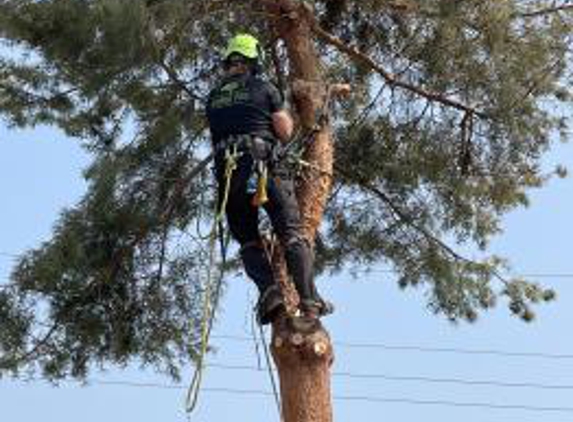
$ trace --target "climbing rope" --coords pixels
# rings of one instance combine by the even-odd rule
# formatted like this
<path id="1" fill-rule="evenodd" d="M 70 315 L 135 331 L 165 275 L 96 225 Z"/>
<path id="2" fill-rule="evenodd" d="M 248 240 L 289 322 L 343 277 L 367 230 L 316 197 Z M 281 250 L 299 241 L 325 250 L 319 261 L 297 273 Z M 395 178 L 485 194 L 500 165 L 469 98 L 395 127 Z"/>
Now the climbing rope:
<path id="1" fill-rule="evenodd" d="M 274 398 L 278 413 L 280 422 L 284 421 L 283 417 L 282 406 L 280 396 L 274 374 L 272 368 L 272 363 L 269 352 L 269 346 L 266 341 L 262 324 L 258 321 L 257 321 L 265 358 L 266 366 L 271 384 Z M 263 248 L 269 262 L 272 262 L 272 258 L 274 254 L 275 243 L 277 240 L 271 232 L 270 238 L 263 242 Z"/>
<path id="2" fill-rule="evenodd" d="M 213 325 L 214 313 L 220 294 L 222 283 L 224 276 L 224 262 L 221 267 L 220 274 L 216 282 L 215 294 L 213 295 L 212 289 L 213 281 L 213 275 L 215 264 L 215 247 L 219 232 L 221 228 L 224 215 L 229 196 L 232 175 L 237 166 L 237 160 L 238 154 L 236 144 L 231 152 L 227 149 L 225 155 L 224 187 L 222 197 L 215 208 L 215 214 L 209 237 L 209 262 L 207 270 L 207 276 L 205 284 L 205 295 L 202 313 L 201 338 L 200 348 L 195 371 L 187 393 L 186 406 L 186 410 L 189 414 L 196 408 L 204 369 L 204 361 L 207 351 L 210 333 Z M 221 239 L 222 247 L 222 255 L 224 261 L 226 255 L 226 244 L 223 248 L 225 241 Z M 213 307 L 210 305 L 213 299 Z"/>
<path id="3" fill-rule="evenodd" d="M 266 363 L 266 366 L 270 380 L 272 388 L 274 398 L 280 420 L 283 421 L 283 415 L 281 402 L 277 384 L 273 371 L 272 366 L 272 362 L 270 356 L 269 350 L 269 346 L 266 341 L 263 326 L 258 322 L 260 338 L 263 344 L 264 355 Z"/>

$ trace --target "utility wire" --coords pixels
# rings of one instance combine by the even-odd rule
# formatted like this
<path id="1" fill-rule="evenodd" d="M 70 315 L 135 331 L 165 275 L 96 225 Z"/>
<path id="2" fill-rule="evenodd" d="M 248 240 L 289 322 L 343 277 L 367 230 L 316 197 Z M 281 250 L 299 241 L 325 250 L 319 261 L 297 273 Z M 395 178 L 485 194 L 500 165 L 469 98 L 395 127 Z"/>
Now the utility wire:
<path id="1" fill-rule="evenodd" d="M 462 355 L 485 355 L 514 358 L 533 358 L 553 360 L 573 360 L 573 354 L 564 354 L 537 352 L 508 351 L 493 349 L 475 349 L 448 347 L 436 347 L 413 345 L 407 345 L 380 343 L 364 343 L 342 342 L 335 342 L 334 344 L 341 347 L 359 349 L 369 349 L 395 351 L 404 351 L 424 353 L 446 353 Z M 254 340 L 250 337 L 235 335 L 219 334 L 211 336 L 212 338 L 239 342 L 253 342 Z M 7 283 L 0 283 L 0 290 L 17 287 L 14 283 L 9 282 Z"/>
<path id="2" fill-rule="evenodd" d="M 343 377 L 357 379 L 381 379 L 391 381 L 399 381 L 429 383 L 438 383 L 477 386 L 487 386 L 507 388 L 525 388 L 551 390 L 573 390 L 573 384 L 546 384 L 530 382 L 510 382 L 495 380 L 481 380 L 458 378 L 443 378 L 416 376 L 405 376 L 371 373 L 339 372 L 331 372 L 332 376 L 337 377 Z M 215 363 L 209 363 L 208 367 L 226 370 L 241 370 L 255 372 L 264 372 L 266 369 L 248 365 L 234 365 Z"/>
<path id="3" fill-rule="evenodd" d="M 547 279 L 551 278 L 558 279 L 573 279 L 573 272 L 558 272 L 554 273 L 550 272 L 532 272 L 530 273 L 520 273 L 506 276 L 509 278 L 511 277 L 534 278 L 542 278 Z M 381 273 L 388 274 L 399 274 L 396 270 L 389 268 L 384 269 L 380 269 L 362 270 L 355 271 L 349 270 L 350 274 L 364 274 L 364 275 Z M 23 256 L 18 254 L 8 252 L 0 251 L 0 257 L 15 259 L 19 259 Z"/>
<path id="4" fill-rule="evenodd" d="M 380 349 L 398 351 L 408 351 L 428 353 L 445 353 L 475 355 L 488 355 L 510 357 L 537 358 L 546 359 L 555 359 L 562 360 L 573 359 L 573 354 L 558 354 L 535 352 L 527 352 L 480 349 L 452 348 L 432 347 L 409 345 L 394 345 L 383 343 L 361 343 L 339 342 L 334 342 L 335 345 L 343 347 L 352 348 Z M 219 334 L 211 337 L 226 340 L 244 342 L 252 342 L 251 338 L 244 336 Z"/>
<path id="5" fill-rule="evenodd" d="M 406 397 L 389 397 L 362 395 L 334 395 L 333 399 L 339 401 L 354 401 L 374 403 L 391 403 L 417 405 L 473 408 L 477 408 L 497 410 L 507 410 L 546 413 L 550 412 L 573 413 L 573 407 L 557 406 L 537 406 L 521 404 L 504 404 L 489 402 L 464 402 L 444 400 L 430 400 L 414 399 Z M 146 382 L 118 381 L 109 381 L 93 379 L 87 381 L 88 385 L 119 386 L 139 388 L 148 388 L 174 390 L 183 390 L 187 387 L 182 385 L 165 384 Z M 204 387 L 202 390 L 209 393 L 223 393 L 233 395 L 248 395 L 268 397 L 273 397 L 273 392 L 260 389 L 245 389 L 225 387 Z"/>
<path id="6" fill-rule="evenodd" d="M 508 278 L 514 277 L 527 278 L 554 278 L 558 279 L 560 278 L 569 279 L 573 279 L 573 272 L 553 273 L 545 273 L 547 272 L 539 273 L 530 273 L 523 273 L 505 276 Z M 363 270 L 355 271 L 354 273 L 362 275 L 374 274 L 378 273 L 393 274 L 397 274 L 398 272 L 392 269 L 374 269 L 372 270 Z"/>

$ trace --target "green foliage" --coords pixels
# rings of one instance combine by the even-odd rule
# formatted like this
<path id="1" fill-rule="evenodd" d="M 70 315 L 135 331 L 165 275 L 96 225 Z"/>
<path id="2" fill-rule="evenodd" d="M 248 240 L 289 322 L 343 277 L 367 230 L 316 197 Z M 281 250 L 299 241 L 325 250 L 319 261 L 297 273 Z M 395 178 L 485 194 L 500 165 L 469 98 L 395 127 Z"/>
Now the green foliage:
<path id="1" fill-rule="evenodd" d="M 270 51 L 273 37 L 264 13 L 248 1 L 49 0 L 45 1 L 11 0 L 0 3 L 0 116 L 13 126 L 53 125 L 80 139 L 93 156 L 93 164 L 84 172 L 90 186 L 82 202 L 62 213 L 49 241 L 26 254 L 13 271 L 13 284 L 0 290 L 0 373 L 38 368 L 53 380 L 67 376 L 84 377 L 93 365 L 124 364 L 133 358 L 177 376 L 180 365 L 196 356 L 204 295 L 206 252 L 200 231 L 210 221 L 212 206 L 208 173 L 189 181 L 188 176 L 205 151 L 206 137 L 202 106 L 209 87 L 217 78 L 220 53 L 228 36 L 238 30 L 251 30 Z M 383 0 L 314 1 L 317 18 L 335 37 L 358 48 L 402 82 L 396 85 L 317 39 L 324 61 L 325 78 L 352 83 L 353 97 L 332 109 L 336 138 L 336 181 L 317 245 L 318 269 L 336 271 L 349 264 L 365 268 L 385 261 L 398 271 L 400 287 L 419 286 L 427 289 L 429 309 L 450 319 L 474 321 L 480 310 L 491 308 L 501 296 L 514 314 L 528 321 L 534 317 L 530 305 L 553 299 L 553 293 L 523 280 L 502 280 L 505 262 L 495 256 L 478 263 L 466 260 L 455 250 L 473 245 L 485 252 L 492 236 L 500 233 L 503 213 L 528 204 L 527 189 L 541 187 L 549 177 L 540 170 L 540 159 L 554 138 L 567 133 L 567 116 L 572 96 L 570 56 L 572 17 L 562 13 L 526 17 L 531 5 L 513 0 L 418 0 L 394 2 Z M 278 59 L 288 72 L 285 48 L 278 46 Z M 453 107 L 443 99 L 453 100 L 466 108 Z M 270 65 L 269 77 L 279 78 Z"/>

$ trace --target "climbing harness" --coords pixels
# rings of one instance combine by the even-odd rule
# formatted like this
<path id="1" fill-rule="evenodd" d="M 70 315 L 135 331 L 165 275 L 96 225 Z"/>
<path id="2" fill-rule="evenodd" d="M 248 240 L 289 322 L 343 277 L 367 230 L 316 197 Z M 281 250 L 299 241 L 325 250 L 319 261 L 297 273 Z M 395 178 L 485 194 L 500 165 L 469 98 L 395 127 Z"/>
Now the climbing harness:
<path id="1" fill-rule="evenodd" d="M 219 276 L 215 283 L 216 284 L 214 294 L 212 290 L 213 280 L 213 270 L 215 266 L 215 247 L 219 231 L 222 227 L 222 223 L 229 195 L 232 175 L 237 166 L 237 158 L 239 154 L 235 145 L 232 152 L 226 149 L 225 160 L 224 187 L 222 197 L 215 209 L 215 215 L 209 238 L 209 262 L 207 270 L 207 278 L 205 284 L 204 304 L 202 312 L 201 339 L 199 354 L 195 371 L 187 393 L 186 406 L 186 410 L 189 414 L 195 409 L 198 399 L 204 367 L 204 360 L 207 350 L 209 338 L 213 323 L 216 306 L 220 296 L 220 292 L 224 275 L 226 254 L 226 244 L 222 249 L 222 255 L 223 261 Z M 220 237 L 223 246 L 224 240 Z M 213 306 L 210 305 L 213 300 Z"/>

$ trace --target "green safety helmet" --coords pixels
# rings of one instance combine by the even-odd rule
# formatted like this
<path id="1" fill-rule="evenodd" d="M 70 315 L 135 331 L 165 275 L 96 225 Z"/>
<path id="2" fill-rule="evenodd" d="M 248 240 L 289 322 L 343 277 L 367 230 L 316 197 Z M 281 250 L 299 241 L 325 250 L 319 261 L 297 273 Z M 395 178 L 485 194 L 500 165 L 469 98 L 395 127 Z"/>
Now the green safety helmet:
<path id="1" fill-rule="evenodd" d="M 241 55 L 249 59 L 257 59 L 259 56 L 259 49 L 260 51 L 259 41 L 253 36 L 249 34 L 238 34 L 229 40 L 227 47 L 224 53 L 224 60 L 228 59 L 232 54 L 236 53 Z"/>

